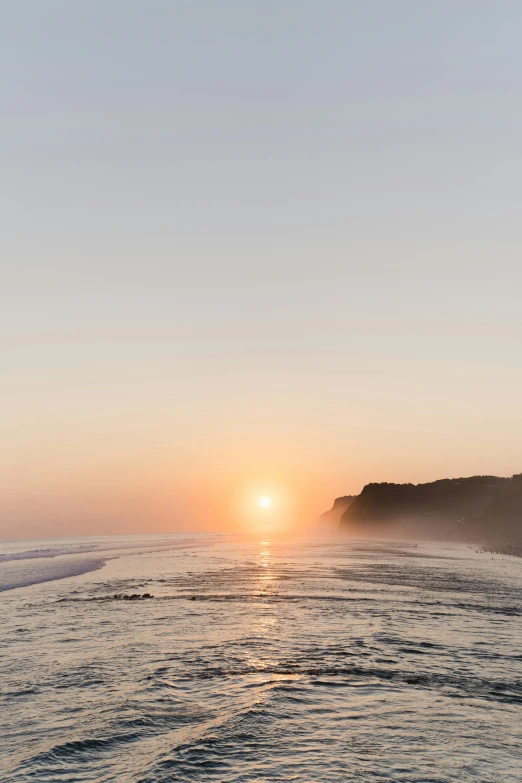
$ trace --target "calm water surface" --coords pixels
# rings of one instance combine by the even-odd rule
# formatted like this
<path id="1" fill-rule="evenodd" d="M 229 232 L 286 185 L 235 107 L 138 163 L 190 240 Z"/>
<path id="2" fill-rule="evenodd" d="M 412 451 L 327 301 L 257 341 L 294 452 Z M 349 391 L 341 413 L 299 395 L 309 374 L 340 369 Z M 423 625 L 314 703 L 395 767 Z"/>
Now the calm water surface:
<path id="1" fill-rule="evenodd" d="M 0 544 L 0 780 L 4 783 L 27 781 L 149 783 L 173 781 L 288 781 L 304 783 L 339 781 L 392 781 L 521 783 L 522 771 L 522 560 L 477 553 L 467 546 L 357 541 L 250 540 L 207 536 L 157 536 Z M 126 600 L 114 596 L 153 593 L 154 599 Z"/>

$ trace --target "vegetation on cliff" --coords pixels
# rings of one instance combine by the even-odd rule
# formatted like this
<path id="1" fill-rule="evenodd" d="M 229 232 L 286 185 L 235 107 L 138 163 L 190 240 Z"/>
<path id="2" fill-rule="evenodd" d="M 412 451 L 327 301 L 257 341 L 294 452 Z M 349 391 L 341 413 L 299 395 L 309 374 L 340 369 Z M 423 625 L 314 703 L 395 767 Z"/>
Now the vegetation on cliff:
<path id="1" fill-rule="evenodd" d="M 422 484 L 369 483 L 343 512 L 340 521 L 341 530 L 361 534 L 377 534 L 388 533 L 422 537 L 464 540 L 503 541 L 522 540 L 522 474 L 507 478 L 488 476 L 476 476 L 468 478 L 448 479 Z"/>

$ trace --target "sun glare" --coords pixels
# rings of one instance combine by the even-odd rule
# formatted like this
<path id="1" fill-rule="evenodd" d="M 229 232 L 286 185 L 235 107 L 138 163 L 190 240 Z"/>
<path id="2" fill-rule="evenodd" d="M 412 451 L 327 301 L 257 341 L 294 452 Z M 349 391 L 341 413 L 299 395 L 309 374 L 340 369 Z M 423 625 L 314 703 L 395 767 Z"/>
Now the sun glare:
<path id="1" fill-rule="evenodd" d="M 262 477 L 245 484 L 238 494 L 232 509 L 234 516 L 242 529 L 249 533 L 265 535 L 271 535 L 282 531 L 288 527 L 288 518 L 290 511 L 289 497 L 286 489 L 272 480 Z"/>

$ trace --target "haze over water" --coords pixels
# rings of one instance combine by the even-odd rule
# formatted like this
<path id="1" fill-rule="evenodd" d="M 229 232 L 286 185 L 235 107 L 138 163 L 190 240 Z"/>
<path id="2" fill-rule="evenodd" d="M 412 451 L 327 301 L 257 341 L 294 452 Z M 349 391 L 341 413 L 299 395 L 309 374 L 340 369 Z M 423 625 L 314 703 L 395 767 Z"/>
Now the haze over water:
<path id="1" fill-rule="evenodd" d="M 37 781 L 103 783 L 158 783 L 178 781 L 329 783 L 380 780 L 421 783 L 519 783 L 522 760 L 522 560 L 479 553 L 465 545 L 384 541 L 250 538 L 201 535 L 64 540 L 2 545 L 0 561 L 2 604 L 0 727 L 0 780 L 4 783 Z M 155 598 L 126 600 L 123 596 L 148 594 Z"/>

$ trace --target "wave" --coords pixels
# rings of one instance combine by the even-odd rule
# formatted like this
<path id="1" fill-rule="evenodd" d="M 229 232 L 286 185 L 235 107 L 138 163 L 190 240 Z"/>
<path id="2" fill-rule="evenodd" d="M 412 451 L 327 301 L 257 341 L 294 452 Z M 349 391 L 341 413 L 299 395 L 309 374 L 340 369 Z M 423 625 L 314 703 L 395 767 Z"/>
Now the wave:
<path id="1" fill-rule="evenodd" d="M 258 666 L 254 665 L 233 667 L 221 666 L 212 666 L 203 671 L 179 677 L 180 682 L 187 681 L 242 678 L 254 675 L 305 677 L 309 679 L 311 685 L 320 685 L 322 678 L 329 681 L 327 685 L 332 685 L 331 679 L 337 679 L 336 685 L 343 687 L 362 681 L 366 684 L 378 682 L 399 686 L 414 686 L 431 689 L 441 689 L 447 697 L 470 697 L 522 705 L 522 680 L 495 680 L 477 676 L 423 671 L 412 672 L 404 669 L 340 664 L 312 666 L 304 662 L 297 661 L 292 665 Z"/>
<path id="2" fill-rule="evenodd" d="M 254 604 L 260 601 L 267 605 L 281 603 L 289 603 L 322 602 L 330 604 L 342 603 L 359 605 L 363 603 L 380 604 L 379 599 L 372 597 L 352 595 L 344 596 L 325 594 L 300 594 L 259 592 L 243 593 L 192 593 L 187 591 L 176 594 L 167 594 L 151 596 L 147 593 L 143 596 L 137 595 L 137 598 L 147 597 L 154 598 L 159 601 L 184 601 L 218 603 L 230 604 L 235 603 L 247 603 Z M 429 612 L 434 616 L 445 615 L 449 616 L 454 613 L 450 611 L 441 612 L 435 611 L 438 606 L 449 610 L 453 609 L 491 614 L 496 614 L 507 617 L 513 617 L 522 616 L 522 608 L 515 606 L 503 606 L 464 602 L 445 603 L 437 601 L 426 602 L 405 599 L 400 602 L 405 611 L 412 612 L 418 612 L 419 608 Z M 132 596 L 118 592 L 107 595 L 85 596 L 70 596 L 59 598 L 60 602 L 106 602 L 123 599 L 128 599 Z M 139 584 L 134 590 L 140 589 Z M 427 643 L 425 646 L 434 646 Z"/>
<path id="3" fill-rule="evenodd" d="M 145 539 L 133 542 L 117 540 L 113 540 L 109 538 L 96 543 L 80 544 L 70 544 L 61 546 L 37 548 L 19 551 L 0 553 L 0 563 L 23 560 L 46 559 L 54 558 L 66 555 L 73 555 L 88 554 L 112 551 L 145 550 L 165 550 L 191 548 L 205 543 L 192 538 L 177 540 Z"/>
<path id="4" fill-rule="evenodd" d="M 80 544 L 70 539 L 58 540 L 54 546 L 35 547 L 28 549 L 19 548 L 24 545 L 15 542 L 15 550 L 0 552 L 0 592 L 84 574 L 102 568 L 108 559 L 132 553 L 138 554 L 183 549 L 190 549 L 206 545 L 207 541 L 192 537 L 154 538 L 145 537 L 132 541 L 109 537 Z"/>
<path id="5" fill-rule="evenodd" d="M 0 572 L 0 592 L 81 575 L 93 571 L 101 569 L 107 562 L 107 558 L 84 558 L 62 559 L 56 561 L 32 562 Z"/>
<path id="6" fill-rule="evenodd" d="M 95 545 L 86 545 L 75 549 L 63 548 L 54 548 L 36 549 L 13 553 L 4 554 L 0 554 L 0 563 L 22 560 L 37 559 L 53 558 L 64 555 L 89 553 L 100 549 Z"/>

